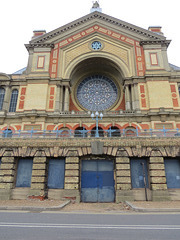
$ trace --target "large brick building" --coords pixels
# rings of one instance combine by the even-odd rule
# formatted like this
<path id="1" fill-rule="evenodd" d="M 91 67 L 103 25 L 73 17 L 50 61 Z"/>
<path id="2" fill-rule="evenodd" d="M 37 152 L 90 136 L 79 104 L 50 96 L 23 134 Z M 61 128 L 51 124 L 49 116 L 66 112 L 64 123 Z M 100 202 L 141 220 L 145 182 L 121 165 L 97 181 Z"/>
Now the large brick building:
<path id="1" fill-rule="evenodd" d="M 25 45 L 29 53 L 28 67 L 11 75 L 0 73 L 0 127 L 1 131 L 0 146 L 0 199 L 16 199 L 25 198 L 30 195 L 45 195 L 50 198 L 75 197 L 77 201 L 92 202 L 108 202 L 128 200 L 141 200 L 146 198 L 150 200 L 180 200 L 180 141 L 178 130 L 180 126 L 180 68 L 169 64 L 167 56 L 167 49 L 170 43 L 163 34 L 160 27 L 150 27 L 146 30 L 102 13 L 96 1 L 90 14 L 48 33 L 44 31 L 34 31 L 34 35 L 31 41 Z M 98 110 L 99 116 L 95 114 Z M 144 189 L 146 184 L 146 195 Z"/>

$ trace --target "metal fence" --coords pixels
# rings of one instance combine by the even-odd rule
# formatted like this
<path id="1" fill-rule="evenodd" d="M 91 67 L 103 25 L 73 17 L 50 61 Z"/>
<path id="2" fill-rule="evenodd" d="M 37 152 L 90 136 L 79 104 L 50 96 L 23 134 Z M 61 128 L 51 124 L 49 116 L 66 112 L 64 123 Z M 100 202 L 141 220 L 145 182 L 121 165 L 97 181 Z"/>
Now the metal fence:
<path id="1" fill-rule="evenodd" d="M 97 134 L 97 130 L 88 130 L 84 129 L 80 130 L 69 130 L 65 129 L 61 130 L 54 130 L 50 131 L 46 130 L 40 130 L 42 131 L 32 129 L 28 131 L 23 130 L 19 130 L 15 131 L 8 129 L 4 129 L 6 130 L 0 130 L 0 138 L 51 138 L 49 139 L 56 138 L 93 138 L 97 137 L 96 132 Z M 180 137 L 180 129 L 144 129 L 144 130 L 136 128 L 136 129 L 131 128 L 121 129 L 111 129 L 111 128 L 107 130 L 98 129 L 98 134 L 100 138 L 116 138 L 120 137 L 131 138 L 141 138 L 146 137 L 150 138 L 153 137 L 157 138 L 162 137 Z"/>

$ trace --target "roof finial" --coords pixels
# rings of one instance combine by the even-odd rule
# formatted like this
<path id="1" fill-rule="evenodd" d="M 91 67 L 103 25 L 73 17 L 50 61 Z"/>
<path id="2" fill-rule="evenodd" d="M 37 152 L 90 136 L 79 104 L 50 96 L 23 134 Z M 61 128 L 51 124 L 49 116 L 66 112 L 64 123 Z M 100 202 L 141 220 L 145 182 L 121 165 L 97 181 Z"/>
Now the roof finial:
<path id="1" fill-rule="evenodd" d="M 102 8 L 100 8 L 99 1 L 100 0 L 96 1 L 92 1 L 93 3 L 93 5 L 91 9 L 91 12 L 97 11 L 102 12 Z"/>

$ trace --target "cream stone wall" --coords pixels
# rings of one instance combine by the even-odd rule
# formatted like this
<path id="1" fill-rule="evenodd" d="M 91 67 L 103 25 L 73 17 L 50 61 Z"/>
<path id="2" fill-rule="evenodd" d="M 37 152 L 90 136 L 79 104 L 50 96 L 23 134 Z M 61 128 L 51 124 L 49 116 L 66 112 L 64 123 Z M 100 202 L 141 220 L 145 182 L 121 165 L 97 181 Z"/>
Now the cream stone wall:
<path id="1" fill-rule="evenodd" d="M 147 83 L 147 87 L 149 99 L 149 107 L 152 108 L 158 108 L 162 107 L 167 108 L 173 108 L 172 100 L 171 95 L 170 86 L 168 81 L 148 81 Z"/>
<path id="2" fill-rule="evenodd" d="M 128 49 L 124 48 L 126 47 L 121 47 L 117 46 L 114 44 L 107 42 L 104 41 L 104 40 L 100 40 L 104 42 L 102 51 L 110 52 L 114 55 L 118 56 L 119 57 L 123 60 L 126 65 L 129 65 L 129 58 Z M 70 62 L 75 58 L 79 56 L 79 55 L 85 53 L 93 51 L 91 50 L 89 45 L 89 41 L 86 43 L 76 47 L 69 50 L 65 53 L 65 67 L 67 67 Z"/>
<path id="3" fill-rule="evenodd" d="M 49 70 L 50 54 L 49 52 L 36 53 L 36 52 L 33 54 L 32 65 L 31 71 L 34 72 L 42 72 L 47 71 Z M 42 62 L 42 59 L 40 65 L 42 64 L 44 66 L 39 68 L 38 67 L 38 58 L 42 58 L 40 57 L 44 57 L 44 65 Z"/>
<path id="4" fill-rule="evenodd" d="M 164 69 L 164 67 L 162 53 L 161 49 L 153 49 L 149 50 L 149 49 L 144 51 L 145 57 L 146 69 L 149 70 L 155 70 Z M 156 63 L 155 54 L 157 57 L 157 65 Z"/>
<path id="5" fill-rule="evenodd" d="M 111 60 L 116 63 L 118 62 L 114 60 L 114 58 L 119 59 L 119 60 L 128 70 L 131 75 L 134 75 L 136 71 L 135 69 L 135 65 L 133 53 L 133 47 L 122 43 L 117 43 L 111 39 L 107 39 L 98 35 L 99 36 L 94 36 L 89 39 L 85 40 L 87 41 L 80 42 L 74 46 L 73 46 L 63 49 L 60 50 L 60 55 L 59 57 L 61 66 L 58 67 L 59 71 L 58 76 L 65 78 L 67 69 L 72 62 L 77 61 L 80 57 L 82 62 L 84 60 L 87 58 L 87 53 L 88 54 L 90 54 L 88 57 L 105 57 L 106 58 L 111 55 Z M 103 46 L 101 50 L 99 51 L 95 51 L 91 49 L 91 43 L 96 40 L 101 41 L 101 42 Z M 93 55 L 96 54 L 96 56 Z"/>
<path id="6" fill-rule="evenodd" d="M 24 110 L 30 110 L 34 109 L 39 110 L 45 110 L 46 108 L 47 97 L 48 91 L 48 84 L 28 84 L 27 89 L 26 97 L 25 101 Z"/>

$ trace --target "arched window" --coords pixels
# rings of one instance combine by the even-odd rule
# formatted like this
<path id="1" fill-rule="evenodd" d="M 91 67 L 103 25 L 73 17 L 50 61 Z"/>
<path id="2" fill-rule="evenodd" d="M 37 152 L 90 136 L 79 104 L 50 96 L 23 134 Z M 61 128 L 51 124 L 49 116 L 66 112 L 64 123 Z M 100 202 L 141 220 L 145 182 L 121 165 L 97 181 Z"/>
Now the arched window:
<path id="1" fill-rule="evenodd" d="M 75 129 L 74 133 L 74 137 L 87 137 L 87 132 L 85 128 L 83 127 L 79 127 Z"/>
<path id="2" fill-rule="evenodd" d="M 129 137 L 133 137 L 136 136 L 136 129 L 133 127 L 129 127 L 125 128 L 125 136 Z"/>
<path id="3" fill-rule="evenodd" d="M 11 138 L 12 136 L 12 130 L 10 129 L 5 129 L 3 132 L 3 137 L 6 138 Z"/>
<path id="4" fill-rule="evenodd" d="M 0 110 L 2 110 L 4 99 L 5 93 L 5 89 L 4 88 L 0 88 Z"/>
<path id="5" fill-rule="evenodd" d="M 17 101 L 18 97 L 18 91 L 19 90 L 15 89 L 12 91 L 10 104 L 9 111 L 10 112 L 15 112 L 16 110 Z"/>
<path id="6" fill-rule="evenodd" d="M 59 128 L 59 132 L 58 136 L 63 138 L 67 138 L 71 137 L 71 131 L 67 128 L 61 128 L 60 130 Z"/>
<path id="7" fill-rule="evenodd" d="M 107 130 L 109 130 L 108 133 L 108 137 L 120 137 L 121 135 L 120 129 L 118 127 L 114 126 L 115 127 L 111 127 Z"/>
<path id="8" fill-rule="evenodd" d="M 99 138 L 100 137 L 104 137 L 104 132 L 102 128 L 100 127 L 98 127 Z M 94 127 L 91 131 L 91 137 L 95 137 L 96 135 L 96 127 Z"/>

